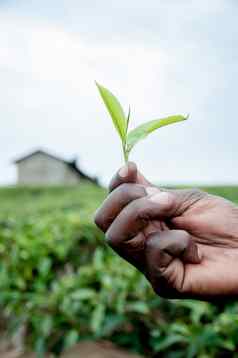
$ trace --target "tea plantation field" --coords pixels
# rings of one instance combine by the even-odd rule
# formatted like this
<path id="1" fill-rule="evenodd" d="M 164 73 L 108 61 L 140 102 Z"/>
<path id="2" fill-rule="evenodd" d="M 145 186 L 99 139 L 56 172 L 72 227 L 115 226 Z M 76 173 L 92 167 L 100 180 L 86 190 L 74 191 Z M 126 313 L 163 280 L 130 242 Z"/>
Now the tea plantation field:
<path id="1" fill-rule="evenodd" d="M 11 336 L 23 326 L 25 330 L 25 344 L 43 357 L 46 351 L 58 353 L 80 340 L 87 339 L 95 340 L 102 339 L 110 340 L 132 351 L 136 351 L 148 357 L 220 357 L 229 356 L 238 357 L 238 302 L 221 302 L 212 305 L 205 302 L 166 300 L 156 297 L 145 280 L 135 269 L 115 255 L 104 243 L 103 237 L 92 222 L 93 213 L 106 194 L 106 190 L 84 183 L 80 187 L 64 188 L 0 188 L 0 307 L 1 323 Z M 219 194 L 238 203 L 238 188 L 234 187 L 208 188 L 211 193 Z"/>

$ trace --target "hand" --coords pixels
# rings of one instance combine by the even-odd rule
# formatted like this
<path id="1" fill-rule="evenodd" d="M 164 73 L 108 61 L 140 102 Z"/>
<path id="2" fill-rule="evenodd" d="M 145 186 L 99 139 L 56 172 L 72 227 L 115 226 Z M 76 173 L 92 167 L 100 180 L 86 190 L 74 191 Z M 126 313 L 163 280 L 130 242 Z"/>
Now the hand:
<path id="1" fill-rule="evenodd" d="M 162 190 L 150 184 L 138 171 L 134 163 L 130 163 L 122 168 L 111 181 L 110 188 L 111 192 L 96 214 L 95 219 L 96 224 L 106 233 L 106 238 L 110 246 L 120 255 L 139 269 L 145 275 L 152 285 L 156 293 L 163 297 L 176 298 L 216 299 L 224 296 L 229 297 L 238 296 L 238 208 L 232 203 L 220 197 L 210 195 L 198 190 Z"/>

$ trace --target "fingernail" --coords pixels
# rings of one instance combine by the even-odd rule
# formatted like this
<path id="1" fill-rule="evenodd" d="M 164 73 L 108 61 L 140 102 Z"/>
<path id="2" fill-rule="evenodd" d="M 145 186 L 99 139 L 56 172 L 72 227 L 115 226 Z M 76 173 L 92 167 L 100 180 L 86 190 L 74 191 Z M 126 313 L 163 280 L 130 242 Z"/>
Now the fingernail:
<path id="1" fill-rule="evenodd" d="M 128 168 L 126 165 L 122 167 L 119 171 L 120 172 L 118 172 L 120 177 L 123 178 L 127 177 L 128 175 Z"/>
<path id="2" fill-rule="evenodd" d="M 199 261 L 202 261 L 203 256 L 202 253 L 198 247 L 197 252 Z"/>
<path id="3" fill-rule="evenodd" d="M 148 200 L 153 201 L 151 202 L 157 203 L 161 205 L 166 205 L 166 206 L 170 204 L 171 199 L 171 195 L 169 193 L 165 192 L 160 192 L 156 194 L 151 196 Z"/>
<path id="4" fill-rule="evenodd" d="M 155 187 L 149 187 L 145 188 L 147 195 L 152 196 L 152 195 L 156 195 L 156 194 L 160 193 L 159 189 Z"/>

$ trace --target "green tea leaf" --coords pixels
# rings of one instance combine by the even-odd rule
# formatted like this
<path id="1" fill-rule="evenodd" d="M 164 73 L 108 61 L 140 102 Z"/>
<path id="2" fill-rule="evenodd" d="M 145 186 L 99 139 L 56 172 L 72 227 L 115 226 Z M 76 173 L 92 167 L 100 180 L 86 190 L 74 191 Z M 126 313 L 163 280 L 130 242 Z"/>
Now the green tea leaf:
<path id="1" fill-rule="evenodd" d="M 186 120 L 189 117 L 185 117 L 181 115 L 174 115 L 176 116 L 171 116 L 164 118 L 150 121 L 139 126 L 130 132 L 129 133 L 127 137 L 127 153 L 129 153 L 136 143 L 137 143 L 143 139 L 144 139 L 152 132 L 161 127 L 178 122 Z"/>
<path id="2" fill-rule="evenodd" d="M 131 110 L 130 106 L 129 105 L 128 116 L 127 114 L 126 128 L 126 136 L 127 134 L 130 120 Z"/>
<path id="3" fill-rule="evenodd" d="M 103 100 L 103 101 L 109 112 L 113 121 L 115 127 L 119 134 L 121 138 L 122 142 L 124 142 L 126 137 L 126 133 L 128 120 L 126 117 L 122 107 L 120 103 L 114 95 L 107 89 L 96 82 L 97 87 Z"/>

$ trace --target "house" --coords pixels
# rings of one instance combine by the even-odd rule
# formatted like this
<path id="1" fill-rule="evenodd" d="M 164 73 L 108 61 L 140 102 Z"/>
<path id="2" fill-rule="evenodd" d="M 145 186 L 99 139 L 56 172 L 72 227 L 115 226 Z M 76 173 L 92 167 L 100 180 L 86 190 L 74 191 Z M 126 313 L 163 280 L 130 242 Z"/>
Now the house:
<path id="1" fill-rule="evenodd" d="M 84 173 L 77 167 L 76 160 L 71 161 L 67 161 L 57 156 L 51 154 L 46 151 L 42 150 L 37 150 L 33 152 L 23 156 L 14 161 L 17 168 L 17 184 L 20 185 L 77 185 L 83 180 L 98 184 L 97 178 L 93 178 L 89 176 Z"/>

